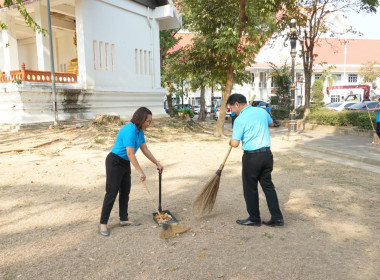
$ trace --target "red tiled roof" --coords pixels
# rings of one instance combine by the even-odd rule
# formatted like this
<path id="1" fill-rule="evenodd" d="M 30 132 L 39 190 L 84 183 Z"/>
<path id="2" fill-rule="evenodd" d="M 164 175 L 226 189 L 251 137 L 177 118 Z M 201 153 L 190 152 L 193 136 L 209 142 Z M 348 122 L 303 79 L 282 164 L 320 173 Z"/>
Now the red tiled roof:
<path id="1" fill-rule="evenodd" d="M 346 39 L 346 64 L 345 61 L 345 39 L 319 39 L 319 45 L 315 47 L 314 54 L 318 54 L 314 64 L 317 69 L 317 64 L 324 62 L 331 65 L 344 65 L 344 64 L 352 70 L 359 70 L 361 66 L 357 65 L 362 65 L 374 60 L 380 62 L 380 40 L 356 39 Z M 175 51 L 189 44 L 192 44 L 192 40 L 195 34 L 189 33 L 178 33 L 174 36 L 177 38 L 181 37 L 181 39 L 169 52 Z M 267 68 L 270 66 L 266 63 L 255 63 L 255 67 L 262 67 Z M 301 64 L 297 63 L 295 68 L 303 68 Z M 339 71 L 343 69 L 342 67 L 337 67 L 334 71 Z"/>
<path id="2" fill-rule="evenodd" d="M 194 34 L 192 33 L 176 33 L 174 37 L 178 39 L 180 39 L 179 40 L 176 45 L 171 48 L 168 52 L 171 53 L 176 51 L 188 45 L 192 45 L 192 39 L 194 38 Z"/>
<path id="3" fill-rule="evenodd" d="M 314 53 L 319 55 L 315 58 L 315 63 L 327 62 L 329 64 L 347 64 L 345 65 L 354 64 L 365 64 L 369 61 L 373 61 L 375 60 L 380 62 L 380 40 L 356 39 L 320 39 L 320 46 L 315 47 Z M 346 62 L 345 59 L 345 41 L 346 43 Z"/>

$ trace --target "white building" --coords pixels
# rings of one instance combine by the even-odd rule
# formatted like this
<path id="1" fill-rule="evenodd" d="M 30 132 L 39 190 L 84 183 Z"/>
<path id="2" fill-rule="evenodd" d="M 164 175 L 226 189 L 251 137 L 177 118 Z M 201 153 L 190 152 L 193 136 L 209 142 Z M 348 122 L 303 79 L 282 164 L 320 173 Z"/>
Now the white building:
<path id="1" fill-rule="evenodd" d="M 154 115 L 164 114 L 162 103 L 166 90 L 161 88 L 160 73 L 160 49 L 159 30 L 181 27 L 181 20 L 171 0 L 50 0 L 54 61 L 56 76 L 58 119 L 63 120 L 75 118 L 94 118 L 96 114 L 118 114 L 123 118 L 129 118 L 138 107 L 145 106 L 151 109 Z M 8 24 L 8 29 L 0 32 L 0 123 L 12 124 L 54 121 L 51 75 L 49 36 L 44 36 L 26 26 L 24 20 L 15 8 L 0 8 L 0 21 Z M 40 26 L 48 30 L 47 0 L 30 0 L 24 2 L 27 10 Z"/>

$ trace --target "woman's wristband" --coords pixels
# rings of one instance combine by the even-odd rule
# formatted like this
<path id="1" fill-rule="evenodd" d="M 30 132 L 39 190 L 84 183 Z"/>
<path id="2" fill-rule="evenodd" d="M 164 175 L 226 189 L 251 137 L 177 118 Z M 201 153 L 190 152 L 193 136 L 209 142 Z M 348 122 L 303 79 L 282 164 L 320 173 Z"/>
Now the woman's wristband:
<path id="1" fill-rule="evenodd" d="M 160 164 L 160 161 L 156 161 L 156 165 Z"/>

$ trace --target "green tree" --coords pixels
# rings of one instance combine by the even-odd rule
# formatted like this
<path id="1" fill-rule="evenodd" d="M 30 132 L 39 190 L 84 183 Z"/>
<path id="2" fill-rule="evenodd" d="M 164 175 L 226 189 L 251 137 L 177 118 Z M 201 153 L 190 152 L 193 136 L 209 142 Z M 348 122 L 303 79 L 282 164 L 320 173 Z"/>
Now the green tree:
<path id="1" fill-rule="evenodd" d="M 276 88 L 276 94 L 278 98 L 278 104 L 282 107 L 290 108 L 290 96 L 291 76 L 291 70 L 287 64 L 286 65 L 286 61 L 281 67 L 278 67 L 274 64 L 270 62 L 269 63 L 271 66 L 271 74 L 274 84 Z"/>
<path id="2" fill-rule="evenodd" d="M 8 7 L 7 8 L 13 7 L 17 8 L 18 12 L 22 15 L 24 19 L 26 24 L 35 31 L 38 31 L 38 33 L 43 33 L 41 34 L 46 35 L 48 32 L 36 23 L 35 21 L 27 11 L 27 10 L 23 3 L 23 0 L 4 0 L 3 6 L 0 5 L 0 8 Z M 3 22 L 0 21 L 0 30 L 7 30 L 8 26 Z"/>
<path id="3" fill-rule="evenodd" d="M 321 79 L 321 80 L 323 84 L 326 80 L 328 86 L 332 86 L 338 79 L 336 75 L 332 74 L 332 72 L 331 71 L 337 67 L 334 66 L 330 66 L 322 72 Z"/>
<path id="4" fill-rule="evenodd" d="M 361 68 L 359 74 L 360 76 L 363 80 L 363 82 L 370 83 L 372 84 L 372 90 L 374 90 L 378 87 L 377 86 L 376 82 L 377 78 L 380 78 L 380 67 L 375 65 L 380 65 L 380 62 L 374 61 L 369 61 L 368 63 Z M 372 92 L 372 96 L 376 96 L 376 94 Z"/>
<path id="5" fill-rule="evenodd" d="M 289 22 L 291 18 L 295 18 L 297 21 L 297 28 L 299 36 L 299 43 L 301 47 L 301 55 L 304 69 L 305 85 L 305 118 L 310 112 L 310 99 L 311 81 L 313 70 L 314 61 L 317 54 L 314 47 L 318 46 L 320 39 L 322 35 L 329 34 L 336 37 L 336 36 L 340 35 L 328 21 L 328 18 L 335 12 L 340 12 L 344 13 L 350 10 L 354 11 L 375 12 L 379 4 L 379 0 L 354 0 L 350 1 L 328 0 L 298 0 L 296 9 L 287 11 L 285 16 L 283 14 L 284 23 Z M 355 32 L 353 29 L 344 31 L 340 33 Z"/>
<path id="6" fill-rule="evenodd" d="M 238 1 L 234 0 L 226 0 L 222 2 L 219 0 L 183 0 L 181 3 L 181 11 L 189 20 L 189 30 L 195 33 L 194 43 L 194 47 L 198 48 L 198 53 L 203 53 L 203 59 L 209 68 L 208 70 L 216 80 L 220 83 L 222 91 L 222 105 L 220 108 L 219 116 L 214 134 L 216 136 L 224 136 L 224 125 L 226 109 L 226 102 L 231 93 L 232 87 L 234 83 L 241 84 L 249 80 L 249 73 L 246 72 L 246 67 L 253 63 L 255 56 L 265 42 L 273 33 L 276 27 L 276 22 L 275 15 L 287 2 L 292 3 L 292 1 L 243 0 Z"/>
<path id="7" fill-rule="evenodd" d="M 313 84 L 312 89 L 311 97 L 315 104 L 317 104 L 317 106 L 321 105 L 324 98 L 323 89 L 323 82 L 320 80 L 315 80 Z"/>

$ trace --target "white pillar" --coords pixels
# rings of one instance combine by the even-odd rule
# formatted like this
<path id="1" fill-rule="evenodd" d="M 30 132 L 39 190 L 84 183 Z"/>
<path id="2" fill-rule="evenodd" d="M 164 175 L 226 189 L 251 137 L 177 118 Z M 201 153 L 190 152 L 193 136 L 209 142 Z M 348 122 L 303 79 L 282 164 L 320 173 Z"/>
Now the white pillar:
<path id="1" fill-rule="evenodd" d="M 84 5 L 82 0 L 76 0 L 75 13 L 76 22 L 77 44 L 78 66 L 78 82 L 82 87 L 83 89 L 87 89 L 88 85 L 87 80 L 87 72 L 94 71 L 93 69 L 87 69 L 86 65 L 86 59 L 90 68 L 95 63 L 90 61 L 93 59 L 93 42 L 88 41 L 86 46 L 85 38 L 86 26 L 84 23 L 85 10 L 83 8 Z M 86 56 L 87 53 L 87 58 Z"/>
<path id="2" fill-rule="evenodd" d="M 152 41 L 153 49 L 152 51 L 153 55 L 152 59 L 153 61 L 153 73 L 152 73 L 154 81 L 153 82 L 153 87 L 156 88 L 161 88 L 160 61 L 160 47 L 159 28 L 159 24 L 157 20 L 153 20 L 152 28 L 151 32 L 153 33 L 152 36 L 153 43 Z"/>
<path id="3" fill-rule="evenodd" d="M 1 15 L 1 21 L 8 25 L 8 30 L 2 30 L 2 36 L 3 56 L 4 62 L 2 71 L 9 75 L 9 72 L 13 70 L 17 70 L 21 69 L 21 65 L 19 64 L 18 49 L 14 19 L 15 18 L 5 15 Z"/>
<path id="4" fill-rule="evenodd" d="M 255 99 L 259 99 L 260 97 L 260 90 L 259 86 L 260 80 L 260 72 L 256 70 L 254 73 L 255 75 L 254 85 L 255 83 L 254 91 Z"/>
<path id="5" fill-rule="evenodd" d="M 50 60 L 50 54 L 49 37 L 48 35 L 44 36 L 43 34 L 36 31 L 36 42 L 37 54 L 38 66 L 38 70 L 43 71 L 51 71 Z M 36 3 L 35 10 L 35 22 L 45 29 L 48 30 L 48 14 L 47 10 L 46 1 L 41 1 Z"/>
<path id="6" fill-rule="evenodd" d="M 263 100 L 266 101 L 268 100 L 271 92 L 271 78 L 268 79 L 268 73 L 266 76 L 267 80 L 266 81 L 267 85 L 265 93 L 265 96 L 263 96 Z"/>

